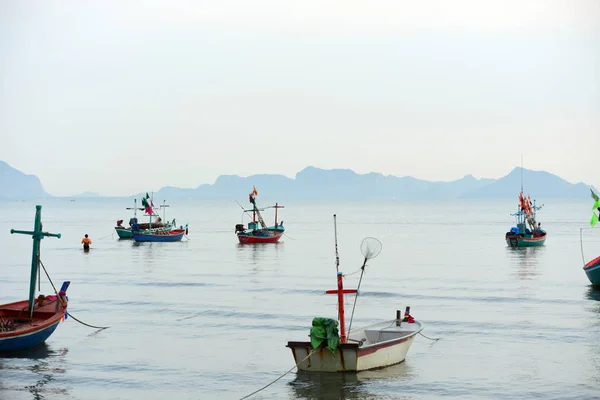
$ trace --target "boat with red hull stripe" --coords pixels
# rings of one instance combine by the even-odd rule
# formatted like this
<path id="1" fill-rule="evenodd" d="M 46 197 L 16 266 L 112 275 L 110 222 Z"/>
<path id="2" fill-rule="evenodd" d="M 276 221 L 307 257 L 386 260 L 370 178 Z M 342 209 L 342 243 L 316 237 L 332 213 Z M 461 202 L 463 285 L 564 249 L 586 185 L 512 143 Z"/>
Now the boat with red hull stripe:
<path id="1" fill-rule="evenodd" d="M 285 207 L 277 203 L 273 206 L 262 208 L 258 208 L 256 202 L 256 197 L 258 193 L 255 186 L 249 196 L 249 201 L 253 208 L 247 210 L 242 207 L 244 213 L 252 213 L 252 221 L 249 222 L 247 228 L 243 224 L 236 224 L 235 228 L 235 232 L 240 244 L 248 244 L 275 243 L 279 242 L 285 231 L 282 221 L 278 223 L 278 209 Z M 268 227 L 264 221 L 261 212 L 271 208 L 275 208 L 275 215 L 274 226 Z"/>
<path id="2" fill-rule="evenodd" d="M 377 256 L 381 250 L 381 243 L 375 238 L 365 238 L 360 246 L 365 257 L 361 271 L 358 289 L 344 289 L 343 282 L 343 274 L 339 270 L 339 259 L 337 249 L 337 228 L 335 244 L 336 252 L 337 289 L 327 290 L 325 294 L 336 294 L 338 298 L 338 320 L 317 317 L 313 319 L 310 333 L 311 341 L 288 341 L 287 347 L 291 349 L 298 370 L 313 372 L 356 372 L 385 367 L 403 362 L 416 335 L 423 329 L 423 325 L 410 315 L 410 307 L 406 307 L 403 318 L 399 309 L 396 313 L 396 319 L 380 322 L 357 329 L 352 329 L 352 314 L 346 331 L 344 294 L 357 294 L 359 290 L 367 260 L 371 259 Z M 336 217 L 334 214 L 334 227 Z"/>
<path id="3" fill-rule="evenodd" d="M 60 238 L 61 234 L 54 234 L 42 231 L 41 214 L 42 206 L 37 205 L 34 227 L 33 231 L 10 230 L 13 233 L 31 235 L 33 239 L 33 255 L 31 267 L 29 299 L 0 305 L 0 354 L 16 352 L 32 349 L 42 344 L 50 337 L 57 327 L 67 316 L 68 301 L 66 292 L 70 284 L 69 280 L 64 282 L 59 292 L 49 296 L 41 295 L 35 298 L 37 279 L 41 263 L 40 258 L 40 242 L 43 237 L 55 237 Z"/>

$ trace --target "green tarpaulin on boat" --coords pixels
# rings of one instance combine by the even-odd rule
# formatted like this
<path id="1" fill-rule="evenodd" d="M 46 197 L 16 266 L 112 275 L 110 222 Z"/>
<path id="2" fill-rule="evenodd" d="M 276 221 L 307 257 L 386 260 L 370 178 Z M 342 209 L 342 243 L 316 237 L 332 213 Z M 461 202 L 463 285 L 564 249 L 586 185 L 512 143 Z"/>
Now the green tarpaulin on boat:
<path id="1" fill-rule="evenodd" d="M 314 349 L 318 348 L 326 339 L 327 341 L 327 348 L 334 353 L 337 349 L 339 344 L 338 321 L 330 318 L 315 317 L 312 322 L 312 327 L 310 331 L 311 344 Z"/>

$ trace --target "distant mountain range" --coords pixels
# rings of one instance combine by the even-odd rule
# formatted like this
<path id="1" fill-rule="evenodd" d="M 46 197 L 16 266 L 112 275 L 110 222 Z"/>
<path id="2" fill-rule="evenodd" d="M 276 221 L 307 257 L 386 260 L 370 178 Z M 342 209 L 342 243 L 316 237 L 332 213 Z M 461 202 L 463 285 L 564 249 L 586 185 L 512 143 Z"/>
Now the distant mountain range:
<path id="1" fill-rule="evenodd" d="M 47 193 L 46 193 L 38 177 L 34 175 L 28 175 L 16 169 L 15 169 L 5 162 L 0 160 L 0 199 L 18 199 L 41 198 L 52 197 Z"/>
<path id="2" fill-rule="evenodd" d="M 490 199 L 513 198 L 518 195 L 521 185 L 521 168 L 516 167 L 507 175 L 498 179 L 476 179 L 471 174 L 452 182 L 429 181 L 408 177 L 385 176 L 379 173 L 358 174 L 348 169 L 336 169 L 328 170 L 312 167 L 308 167 L 297 173 L 294 179 L 275 174 L 262 174 L 243 177 L 232 175 L 223 175 L 218 177 L 214 184 L 203 184 L 195 188 L 164 187 L 154 194 L 154 199 L 192 199 L 221 200 L 242 199 L 256 186 L 260 193 L 270 198 L 316 200 L 353 199 L 396 199 L 400 200 L 449 199 Z M 584 198 L 589 196 L 589 186 L 583 183 L 572 184 L 557 176 L 547 172 L 522 169 L 522 176 L 526 193 L 540 200 L 550 198 Z M 49 197 L 36 176 L 24 174 L 0 160 L 0 198 L 15 199 L 27 199 Z M 79 195 L 70 197 L 85 198 L 101 197 L 96 193 L 85 192 Z M 125 197 L 142 197 L 134 194 Z"/>

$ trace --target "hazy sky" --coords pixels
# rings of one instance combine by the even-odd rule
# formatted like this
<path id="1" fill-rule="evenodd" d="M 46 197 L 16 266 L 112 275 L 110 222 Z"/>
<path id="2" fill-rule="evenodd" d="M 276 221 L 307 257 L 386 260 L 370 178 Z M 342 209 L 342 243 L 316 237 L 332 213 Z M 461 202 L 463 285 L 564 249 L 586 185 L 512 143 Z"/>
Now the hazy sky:
<path id="1" fill-rule="evenodd" d="M 573 182 L 582 181 L 600 187 L 600 0 L 349 1 L 306 0 L 202 1 L 1 1 L 0 6 L 0 158 L 24 172 L 38 175 L 47 191 L 54 195 L 69 195 L 88 190 L 107 195 L 126 195 L 170 185 L 190 188 L 213 181 L 221 174 L 279 173 L 292 177 L 308 164 L 324 168 L 350 168 L 360 173 L 375 171 L 400 176 L 408 175 L 431 180 L 454 180 L 470 172 L 477 177 L 500 178 L 518 164 L 523 153 L 525 168 L 547 170 Z"/>

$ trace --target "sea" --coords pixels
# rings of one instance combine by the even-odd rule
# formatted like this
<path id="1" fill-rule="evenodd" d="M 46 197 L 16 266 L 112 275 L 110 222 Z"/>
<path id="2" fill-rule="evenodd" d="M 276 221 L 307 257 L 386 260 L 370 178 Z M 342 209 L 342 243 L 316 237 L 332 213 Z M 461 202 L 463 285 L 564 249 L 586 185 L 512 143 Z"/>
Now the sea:
<path id="1" fill-rule="evenodd" d="M 110 199 L 52 199 L 42 201 L 43 230 L 63 235 L 42 240 L 41 259 L 55 287 L 68 280 L 69 316 L 40 349 L 0 359 L 0 400 L 41 399 L 134 400 L 169 399 L 240 399 L 258 390 L 250 399 L 406 399 L 600 399 L 600 290 L 593 290 L 582 269 L 583 262 L 600 255 L 600 232 L 589 227 L 592 199 L 578 201 L 548 200 L 537 217 L 549 235 L 544 247 L 523 249 L 507 248 L 503 235 L 515 224 L 516 196 L 514 200 L 414 201 L 279 201 L 286 206 L 278 212 L 287 230 L 280 244 L 239 245 L 234 232 L 235 224 L 249 221 L 235 201 L 170 201 L 165 217 L 190 226 L 187 238 L 175 243 L 140 243 L 118 239 L 113 229 L 118 219 L 130 220 L 129 201 Z M 367 262 L 356 303 L 353 327 L 395 318 L 396 311 L 411 306 L 411 315 L 425 325 L 421 335 L 417 336 L 403 363 L 383 369 L 352 374 L 298 374 L 287 341 L 307 340 L 313 317 L 337 317 L 337 297 L 324 292 L 336 288 L 334 217 L 336 213 L 340 269 L 345 275 L 345 288 L 357 288 L 363 257 L 360 246 L 365 238 L 376 238 L 382 245 L 381 253 Z M 36 202 L 0 202 L 0 304 L 27 299 L 31 257 L 31 237 L 10 233 L 10 229 L 32 230 Z M 52 286 L 42 271 L 41 293 L 53 294 Z M 93 241 L 90 252 L 82 251 L 81 238 L 87 233 Z M 268 223 L 273 220 L 273 210 L 264 211 Z M 355 295 L 346 295 L 347 304 L 354 304 Z M 98 331 L 73 319 L 89 325 L 109 328 Z"/>

